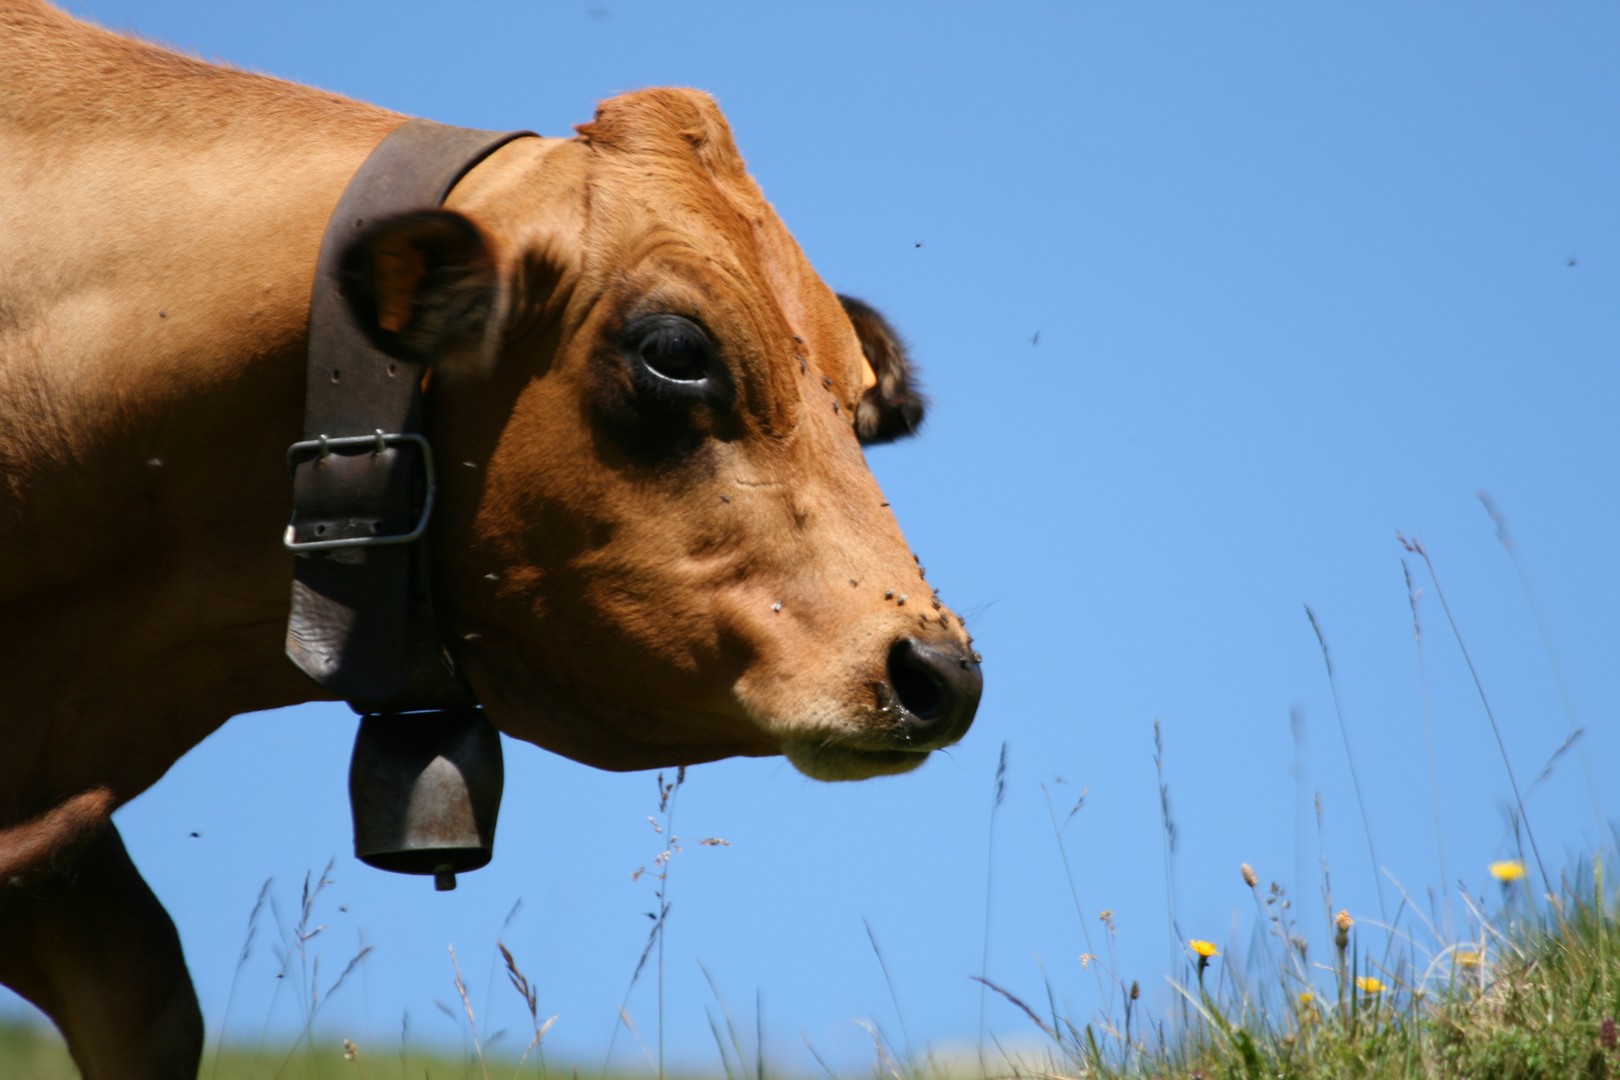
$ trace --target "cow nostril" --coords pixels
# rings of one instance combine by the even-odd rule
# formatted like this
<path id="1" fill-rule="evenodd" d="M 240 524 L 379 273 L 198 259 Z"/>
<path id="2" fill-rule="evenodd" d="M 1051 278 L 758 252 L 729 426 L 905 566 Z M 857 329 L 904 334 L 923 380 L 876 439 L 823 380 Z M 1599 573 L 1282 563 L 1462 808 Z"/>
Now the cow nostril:
<path id="1" fill-rule="evenodd" d="M 983 682 L 977 657 L 962 654 L 950 646 L 932 644 L 913 638 L 905 638 L 891 646 L 888 658 L 888 672 L 895 702 L 903 712 L 896 732 L 912 749 L 931 749 L 946 745 L 961 738 L 973 721 L 982 694 Z"/>
<path id="2" fill-rule="evenodd" d="M 899 704 L 917 720 L 927 723 L 937 719 L 944 707 L 945 695 L 936 672 L 915 647 L 913 640 L 908 638 L 898 642 L 891 648 L 888 660 L 888 670 L 891 684 Z"/>

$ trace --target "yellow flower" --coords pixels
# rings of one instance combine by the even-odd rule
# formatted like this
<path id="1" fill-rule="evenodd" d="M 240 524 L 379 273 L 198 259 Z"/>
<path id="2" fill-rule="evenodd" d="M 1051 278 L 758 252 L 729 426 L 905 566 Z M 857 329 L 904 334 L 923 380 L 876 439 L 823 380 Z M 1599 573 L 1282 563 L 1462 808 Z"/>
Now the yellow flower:
<path id="1" fill-rule="evenodd" d="M 1377 994 L 1386 990 L 1387 986 L 1377 979 L 1369 976 L 1362 976 L 1355 980 L 1357 987 L 1367 994 Z"/>
<path id="2" fill-rule="evenodd" d="M 1204 960 L 1219 955 L 1217 948 L 1213 943 L 1197 939 L 1191 939 L 1188 944 L 1194 953 Z"/>
<path id="3" fill-rule="evenodd" d="M 1350 916 L 1347 910 L 1341 910 L 1337 915 L 1335 919 L 1335 926 L 1340 931 L 1347 932 L 1353 924 L 1353 920 Z"/>
<path id="4" fill-rule="evenodd" d="M 1318 1022 L 1321 1018 L 1320 1010 L 1317 1005 L 1315 997 L 1312 992 L 1307 991 L 1300 994 L 1298 998 L 1299 1005 L 1298 1016 L 1299 1023 L 1303 1026 Z"/>
<path id="5" fill-rule="evenodd" d="M 1504 883 L 1509 883 L 1520 880 L 1526 876 L 1526 870 L 1524 864 L 1518 860 L 1506 860 L 1491 863 L 1487 869 L 1493 877 Z"/>
<path id="6" fill-rule="evenodd" d="M 1457 963 L 1461 966 L 1469 968 L 1477 968 L 1483 963 L 1484 957 L 1482 951 L 1476 950 L 1460 950 L 1455 954 Z"/>

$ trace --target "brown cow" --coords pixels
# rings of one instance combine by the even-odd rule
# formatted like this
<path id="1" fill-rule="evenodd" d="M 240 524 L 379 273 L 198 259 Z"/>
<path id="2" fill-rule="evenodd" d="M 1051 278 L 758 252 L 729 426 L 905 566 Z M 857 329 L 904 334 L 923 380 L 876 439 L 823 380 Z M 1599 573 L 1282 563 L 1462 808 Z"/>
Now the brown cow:
<path id="1" fill-rule="evenodd" d="M 441 357 L 430 378 L 426 422 L 443 465 L 428 549 L 439 625 L 454 662 L 502 731 L 598 767 L 623 770 L 779 752 L 816 779 L 851 779 L 909 770 L 968 728 L 980 694 L 978 663 L 959 620 L 936 601 L 863 459 L 860 444 L 911 431 L 921 413 L 896 340 L 875 311 L 841 301 L 822 283 L 744 169 L 721 113 L 699 93 L 659 89 L 608 100 L 573 139 L 525 137 L 504 145 L 458 182 L 444 207 L 375 227 L 351 254 L 356 298 L 384 332 Z M 0 680 L 0 977 L 56 1020 L 86 1077 L 193 1076 L 202 1026 L 174 927 L 129 860 L 108 817 L 232 715 L 330 697 L 283 657 L 292 561 L 280 540 L 291 507 L 285 450 L 301 433 L 311 278 L 326 223 L 351 176 L 403 116 L 301 87 L 200 63 L 90 27 L 29 0 L 0 1 Z"/>

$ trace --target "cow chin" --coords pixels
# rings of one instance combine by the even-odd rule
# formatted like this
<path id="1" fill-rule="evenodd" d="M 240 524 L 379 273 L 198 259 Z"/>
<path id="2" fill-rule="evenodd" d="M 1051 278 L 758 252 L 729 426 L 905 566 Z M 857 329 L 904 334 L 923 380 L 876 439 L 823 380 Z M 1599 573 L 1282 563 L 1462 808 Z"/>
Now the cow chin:
<path id="1" fill-rule="evenodd" d="M 919 767 L 930 755 L 927 750 L 865 750 L 817 739 L 788 739 L 782 743 L 782 753 L 793 766 L 809 778 L 826 782 L 864 780 L 909 772 Z"/>

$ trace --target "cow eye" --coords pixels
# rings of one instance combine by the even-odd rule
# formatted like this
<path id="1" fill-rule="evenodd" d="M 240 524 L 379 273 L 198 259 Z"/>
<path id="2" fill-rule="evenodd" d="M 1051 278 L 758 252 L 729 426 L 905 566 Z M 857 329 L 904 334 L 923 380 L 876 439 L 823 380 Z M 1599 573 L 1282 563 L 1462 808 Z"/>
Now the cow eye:
<path id="1" fill-rule="evenodd" d="M 647 318 L 636 330 L 634 345 L 636 356 L 647 370 L 657 377 L 677 383 L 696 383 L 708 378 L 713 368 L 713 351 L 706 333 L 694 323 L 680 316 L 663 314 Z"/>
<path id="2" fill-rule="evenodd" d="M 637 386 L 651 397 L 725 404 L 731 396 L 724 368 L 718 360 L 713 342 L 703 327 L 688 318 L 670 313 L 658 313 L 633 320 L 625 330 L 624 345 L 631 362 Z"/>
<path id="3" fill-rule="evenodd" d="M 716 339 L 699 321 L 667 310 L 643 310 L 627 315 L 604 344 L 603 362 L 590 398 L 605 429 L 612 431 L 622 446 L 641 462 L 666 467 L 697 454 L 711 439 L 728 440 L 738 435 L 737 395 L 733 379 Z"/>

